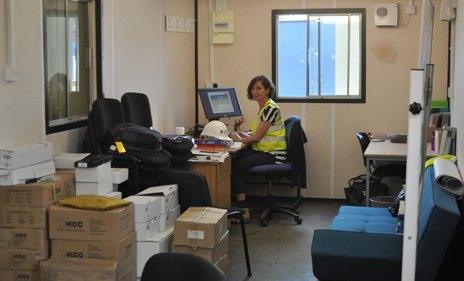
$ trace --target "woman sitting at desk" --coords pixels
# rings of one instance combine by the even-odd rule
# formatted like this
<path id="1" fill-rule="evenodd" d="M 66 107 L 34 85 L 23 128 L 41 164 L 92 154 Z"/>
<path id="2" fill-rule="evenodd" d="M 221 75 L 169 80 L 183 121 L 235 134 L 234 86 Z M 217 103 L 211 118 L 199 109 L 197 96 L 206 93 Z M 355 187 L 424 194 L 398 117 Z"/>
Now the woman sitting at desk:
<path id="1" fill-rule="evenodd" d="M 279 107 L 272 99 L 275 94 L 275 88 L 272 82 L 263 74 L 252 79 L 248 85 L 247 94 L 248 99 L 256 101 L 259 107 L 257 115 L 251 126 L 251 133 L 237 132 L 231 132 L 230 135 L 233 140 L 242 142 L 244 144 L 252 144 L 246 148 L 239 151 L 233 160 L 232 167 L 232 192 L 237 195 L 238 207 L 246 207 L 245 186 L 244 178 L 250 168 L 261 165 L 281 163 L 286 161 L 287 149 L 285 138 L 285 129 L 284 124 Z"/>

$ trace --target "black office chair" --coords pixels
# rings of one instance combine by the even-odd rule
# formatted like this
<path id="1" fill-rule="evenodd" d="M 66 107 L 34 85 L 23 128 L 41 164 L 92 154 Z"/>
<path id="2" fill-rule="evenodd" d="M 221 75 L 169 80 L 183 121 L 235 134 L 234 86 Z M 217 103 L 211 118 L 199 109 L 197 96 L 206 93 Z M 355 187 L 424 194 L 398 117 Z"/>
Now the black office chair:
<path id="1" fill-rule="evenodd" d="M 161 181 L 160 184 L 169 184 L 176 183 L 180 186 L 185 186 L 185 199 L 182 198 L 183 201 L 188 201 L 183 205 L 188 206 L 212 206 L 212 203 L 207 182 L 203 174 L 192 171 L 187 171 L 191 174 L 186 174 L 180 175 L 177 171 L 177 169 L 162 169 L 159 171 L 153 173 L 156 174 L 162 173 L 162 175 L 155 177 Z M 125 93 L 121 100 L 127 122 L 133 122 L 146 127 L 151 127 L 152 123 L 151 112 L 148 98 L 145 94 L 139 93 Z M 249 256 L 246 233 L 244 220 L 243 216 L 244 210 L 240 208 L 228 208 L 228 218 L 232 218 L 237 219 L 241 226 L 242 235 L 248 276 L 252 276 Z M 207 188 L 192 189 L 190 190 L 196 191 L 190 194 L 187 187 L 193 184 L 204 186 Z M 150 184 L 142 181 L 142 185 Z M 201 193 L 195 192 L 201 189 Z M 206 190 L 209 192 L 204 192 Z"/>
<path id="2" fill-rule="evenodd" d="M 304 144 L 308 141 L 301 125 L 300 117 L 293 116 L 284 121 L 286 131 L 287 153 L 287 163 L 278 164 L 262 165 L 251 168 L 248 172 L 250 175 L 264 177 L 268 185 L 267 196 L 267 204 L 262 213 L 260 219 L 260 226 L 268 226 L 269 217 L 274 213 L 280 213 L 292 216 L 297 223 L 301 224 L 302 220 L 299 216 L 297 210 L 301 203 L 302 198 L 301 193 L 301 188 L 306 188 L 306 162 Z M 292 187 L 296 187 L 296 200 L 292 206 L 275 205 L 272 193 L 272 183 L 283 178 L 289 180 Z"/>
<path id="3" fill-rule="evenodd" d="M 153 256 L 148 260 L 144 267 L 140 281 L 222 281 L 227 281 L 225 274 L 215 266 L 203 258 L 191 254 L 175 253 L 161 253 Z"/>
<path id="4" fill-rule="evenodd" d="M 364 132 L 358 132 L 356 136 L 360 144 L 363 157 L 364 167 L 368 167 L 370 175 L 379 182 L 381 182 L 383 178 L 388 177 L 398 177 L 404 180 L 406 173 L 406 164 L 388 164 L 379 166 L 375 166 L 372 160 L 367 163 L 366 157 L 364 154 L 370 142 L 369 136 Z"/>
<path id="5" fill-rule="evenodd" d="M 128 122 L 139 125 L 149 128 L 153 126 L 153 124 L 150 106 L 149 100 L 146 94 L 141 93 L 127 92 L 122 96 L 121 101 L 125 118 Z"/>

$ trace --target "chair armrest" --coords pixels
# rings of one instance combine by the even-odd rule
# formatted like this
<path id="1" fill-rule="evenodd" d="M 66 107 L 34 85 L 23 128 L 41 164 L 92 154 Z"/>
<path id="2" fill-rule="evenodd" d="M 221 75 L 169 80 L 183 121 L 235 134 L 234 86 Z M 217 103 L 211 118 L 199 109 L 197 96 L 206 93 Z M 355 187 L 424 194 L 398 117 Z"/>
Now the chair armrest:
<path id="1" fill-rule="evenodd" d="M 319 279 L 338 280 L 401 280 L 401 275 L 402 251 L 403 236 L 394 234 L 383 234 L 355 232 L 331 230 L 315 230 L 312 245 L 311 251 L 314 275 Z"/>

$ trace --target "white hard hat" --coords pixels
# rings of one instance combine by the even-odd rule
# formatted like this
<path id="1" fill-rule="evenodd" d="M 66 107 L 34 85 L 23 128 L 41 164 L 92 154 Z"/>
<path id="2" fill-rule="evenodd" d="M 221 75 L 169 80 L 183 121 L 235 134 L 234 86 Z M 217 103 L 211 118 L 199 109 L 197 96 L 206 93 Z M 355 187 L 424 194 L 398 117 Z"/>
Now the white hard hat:
<path id="1" fill-rule="evenodd" d="M 209 137 L 218 139 L 222 140 L 231 141 L 231 138 L 228 137 L 228 131 L 226 126 L 223 122 L 215 120 L 211 121 L 205 125 L 200 136 L 203 137 Z"/>

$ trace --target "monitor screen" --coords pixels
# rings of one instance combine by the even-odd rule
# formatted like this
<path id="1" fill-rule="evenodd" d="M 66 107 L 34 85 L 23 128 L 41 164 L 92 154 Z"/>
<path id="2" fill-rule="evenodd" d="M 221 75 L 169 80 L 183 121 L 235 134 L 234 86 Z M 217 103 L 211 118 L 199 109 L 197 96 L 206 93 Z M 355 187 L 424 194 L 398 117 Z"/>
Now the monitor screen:
<path id="1" fill-rule="evenodd" d="M 203 89 L 199 89 L 198 91 L 203 107 L 206 117 L 209 120 L 222 118 L 225 117 L 229 117 L 242 116 L 242 111 L 234 88 L 207 88 Z"/>

